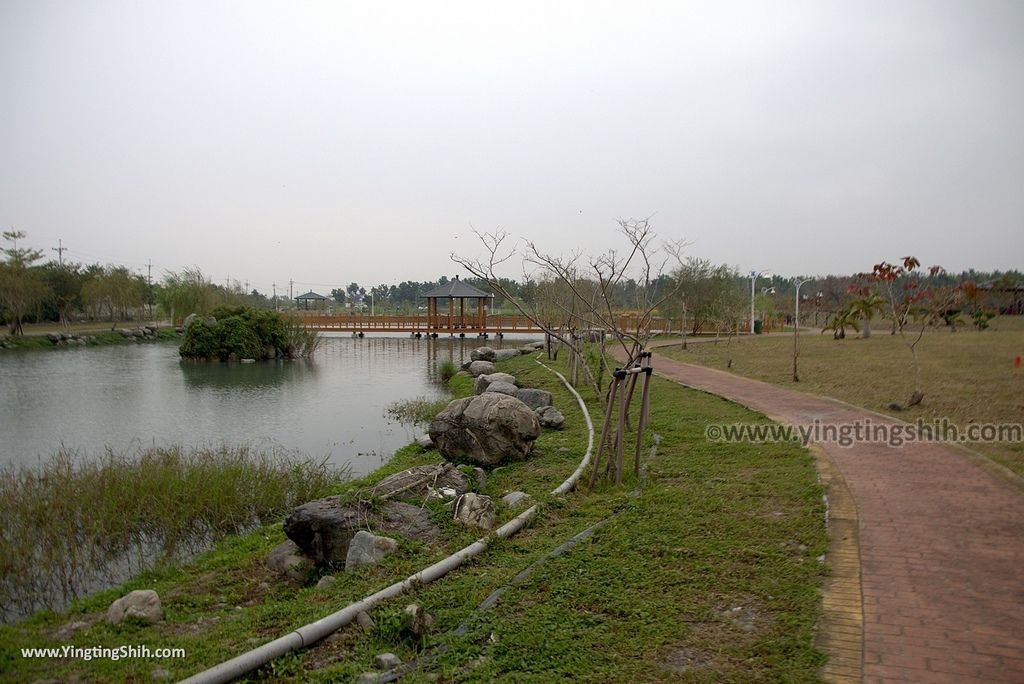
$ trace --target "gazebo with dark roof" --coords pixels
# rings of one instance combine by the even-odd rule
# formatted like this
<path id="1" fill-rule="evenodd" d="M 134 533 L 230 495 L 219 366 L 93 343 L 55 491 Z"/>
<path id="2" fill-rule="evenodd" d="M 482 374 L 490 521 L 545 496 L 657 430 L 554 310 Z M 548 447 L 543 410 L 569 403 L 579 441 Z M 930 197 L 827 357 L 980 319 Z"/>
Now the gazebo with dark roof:
<path id="1" fill-rule="evenodd" d="M 297 308 L 302 309 L 309 310 L 311 301 L 316 303 L 314 308 L 321 308 L 329 299 L 329 298 L 311 291 L 296 297 L 295 298 Z"/>
<path id="2" fill-rule="evenodd" d="M 454 279 L 422 295 L 427 301 L 428 329 L 464 329 L 482 331 L 486 330 L 486 309 L 485 304 L 488 299 L 493 299 L 494 295 L 481 290 L 460 280 L 457 274 Z M 476 314 L 467 316 L 465 304 L 466 299 L 476 299 Z M 445 313 L 439 312 L 438 300 L 448 300 Z M 458 310 L 456 313 L 455 304 L 458 300 Z"/>

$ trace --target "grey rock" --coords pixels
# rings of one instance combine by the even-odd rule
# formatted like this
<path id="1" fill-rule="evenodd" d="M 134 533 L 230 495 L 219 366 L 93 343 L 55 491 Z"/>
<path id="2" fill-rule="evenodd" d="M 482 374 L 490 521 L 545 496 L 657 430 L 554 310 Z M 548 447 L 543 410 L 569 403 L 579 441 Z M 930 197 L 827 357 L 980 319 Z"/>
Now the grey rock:
<path id="1" fill-rule="evenodd" d="M 481 375 L 476 378 L 474 385 L 474 393 L 478 395 L 486 391 L 488 386 L 492 383 L 497 382 L 503 382 L 514 385 L 515 383 L 515 377 L 507 373 L 496 372 L 494 373 Z"/>
<path id="2" fill-rule="evenodd" d="M 133 336 L 131 329 L 122 328 L 117 330 L 120 335 L 125 338 L 129 338 Z"/>
<path id="3" fill-rule="evenodd" d="M 513 491 L 502 497 L 502 501 L 510 508 L 516 508 L 525 503 L 530 501 L 531 497 L 527 494 L 521 491 Z"/>
<path id="4" fill-rule="evenodd" d="M 515 396 L 532 409 L 535 409 L 552 405 L 552 396 L 550 392 L 544 390 L 531 388 L 522 388 L 517 391 Z"/>
<path id="5" fill-rule="evenodd" d="M 487 478 L 486 471 L 482 468 L 478 467 L 474 467 L 472 471 L 475 484 L 478 491 L 481 491 L 486 488 Z"/>
<path id="6" fill-rule="evenodd" d="M 433 442 L 428 434 L 423 434 L 415 438 L 415 443 L 424 449 L 429 449 L 434 447 Z"/>
<path id="7" fill-rule="evenodd" d="M 398 549 L 398 542 L 394 539 L 375 535 L 360 529 L 353 537 L 349 545 L 345 563 L 346 572 L 360 567 L 374 565 Z"/>
<path id="8" fill-rule="evenodd" d="M 46 334 L 46 337 L 51 343 L 56 344 L 61 341 L 61 334 L 51 332 Z"/>
<path id="9" fill-rule="evenodd" d="M 536 409 L 540 425 L 543 427 L 556 429 L 560 430 L 564 428 L 565 418 L 563 414 L 557 409 L 551 406 L 547 406 Z"/>
<path id="10" fill-rule="evenodd" d="M 546 345 L 544 341 L 537 341 L 529 344 L 535 350 L 544 350 Z"/>
<path id="11" fill-rule="evenodd" d="M 328 588 L 335 583 L 337 578 L 332 575 L 325 575 L 318 581 L 316 585 L 316 589 L 323 590 Z"/>
<path id="12" fill-rule="evenodd" d="M 504 360 L 516 357 L 520 355 L 520 349 L 501 349 L 495 351 L 496 361 Z"/>
<path id="13" fill-rule="evenodd" d="M 401 666 L 404 662 L 396 655 L 390 652 L 377 655 L 375 658 L 375 666 L 383 670 L 390 670 Z"/>
<path id="14" fill-rule="evenodd" d="M 420 639 L 427 635 L 434 622 L 434 618 L 421 607 L 417 604 L 410 604 L 406 608 L 403 614 L 403 620 L 402 625 L 405 632 L 416 639 Z"/>
<path id="15" fill-rule="evenodd" d="M 531 345 L 525 345 L 519 348 L 520 354 L 524 355 L 528 355 L 533 353 L 537 351 L 537 349 Z"/>
<path id="16" fill-rule="evenodd" d="M 508 395 L 509 396 L 516 397 L 519 390 L 515 385 L 505 382 L 492 382 L 486 388 L 485 392 L 490 392 Z"/>
<path id="17" fill-rule="evenodd" d="M 54 639 L 58 641 L 68 641 L 77 633 L 93 626 L 90 622 L 82 620 L 76 620 L 64 624 L 54 632 Z"/>
<path id="18" fill-rule="evenodd" d="M 379 672 L 365 672 L 360 674 L 356 681 L 359 684 L 379 684 L 381 676 Z"/>
<path id="19" fill-rule="evenodd" d="M 456 502 L 454 516 L 455 521 L 468 526 L 489 530 L 494 526 L 496 518 L 495 505 L 490 497 L 474 493 L 468 493 L 461 496 Z"/>
<path id="20" fill-rule="evenodd" d="M 493 362 L 498 358 L 495 350 L 489 347 L 484 346 L 475 349 L 471 351 L 470 357 L 472 361 L 486 361 Z"/>
<path id="21" fill-rule="evenodd" d="M 157 592 L 150 590 L 136 590 L 114 601 L 108 609 L 106 619 L 110 624 L 118 624 L 126 618 L 137 618 L 152 623 L 160 622 L 163 618 L 161 602 Z"/>
<path id="22" fill-rule="evenodd" d="M 301 550 L 292 540 L 287 540 L 274 548 L 266 557 L 264 563 L 271 570 L 291 581 L 301 584 L 305 583 L 309 577 L 313 568 L 313 564 L 309 558 L 302 554 Z"/>
<path id="23" fill-rule="evenodd" d="M 243 358 L 239 361 L 243 364 L 247 364 L 254 363 L 257 361 L 253 358 Z"/>
<path id="24" fill-rule="evenodd" d="M 488 374 L 496 372 L 494 363 L 489 361 L 477 360 L 478 361 L 473 361 L 469 364 L 468 371 L 473 377 L 477 377 L 483 374 Z"/>
<path id="25" fill-rule="evenodd" d="M 376 499 L 387 498 L 412 502 L 422 502 L 431 497 L 437 497 L 436 493 L 443 489 L 452 490 L 454 496 L 464 493 L 469 490 L 469 480 L 467 475 L 448 463 L 416 466 L 391 475 L 381 480 L 368 491 L 369 498 Z"/>
<path id="26" fill-rule="evenodd" d="M 366 611 L 362 611 L 357 614 L 356 622 L 359 627 L 365 631 L 369 631 L 375 628 L 375 623 L 368 613 Z"/>
<path id="27" fill-rule="evenodd" d="M 481 395 L 455 400 L 430 423 L 429 434 L 445 458 L 451 461 L 489 467 L 508 461 L 523 460 L 530 454 L 534 442 L 540 433 L 540 424 L 535 412 L 515 397 L 489 392 Z"/>
<path id="28" fill-rule="evenodd" d="M 211 327 L 216 325 L 217 324 L 217 320 L 214 316 L 210 316 L 205 319 L 205 321 L 206 325 L 211 326 Z"/>
<path id="29" fill-rule="evenodd" d="M 151 671 L 151 678 L 155 680 L 166 680 L 171 678 L 171 673 L 167 669 L 163 668 L 157 668 Z"/>
<path id="30" fill-rule="evenodd" d="M 190 313 L 184 320 L 182 326 L 182 331 L 187 330 L 190 325 L 197 319 L 197 313 Z"/>
<path id="31" fill-rule="evenodd" d="M 376 508 L 368 502 L 342 503 L 339 497 L 328 497 L 298 506 L 284 521 L 284 533 L 317 565 L 341 565 L 345 563 L 350 542 L 358 531 L 367 529 L 420 541 L 433 541 L 440 533 L 439 528 L 431 522 L 427 512 L 415 506 L 398 501 L 389 501 Z"/>

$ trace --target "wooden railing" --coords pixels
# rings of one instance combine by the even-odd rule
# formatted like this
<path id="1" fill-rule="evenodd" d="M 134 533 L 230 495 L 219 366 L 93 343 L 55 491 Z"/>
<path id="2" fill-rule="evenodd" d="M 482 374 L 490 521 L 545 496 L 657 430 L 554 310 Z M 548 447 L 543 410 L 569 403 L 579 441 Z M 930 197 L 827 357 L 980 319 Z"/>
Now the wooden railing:
<path id="1" fill-rule="evenodd" d="M 309 328 L 324 331 L 349 332 L 410 332 L 455 334 L 464 333 L 540 333 L 544 330 L 524 315 L 488 315 L 482 327 L 476 316 L 466 315 L 449 317 L 443 314 L 431 319 L 424 315 L 411 315 L 321 314 L 313 312 L 304 312 L 301 316 L 303 324 Z M 667 318 L 656 318 L 650 320 L 650 330 L 658 332 L 670 332 L 674 330 L 672 320 Z M 620 329 L 626 331 L 637 330 L 637 316 L 621 316 L 617 322 Z"/>

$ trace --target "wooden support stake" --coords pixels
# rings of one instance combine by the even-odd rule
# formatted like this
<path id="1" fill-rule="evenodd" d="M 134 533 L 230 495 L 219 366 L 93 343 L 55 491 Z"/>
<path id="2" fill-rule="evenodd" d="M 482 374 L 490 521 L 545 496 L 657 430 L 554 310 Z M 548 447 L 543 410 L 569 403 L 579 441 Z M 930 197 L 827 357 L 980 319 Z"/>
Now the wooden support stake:
<path id="1" fill-rule="evenodd" d="M 592 471 L 589 483 L 589 487 L 593 489 L 595 485 L 601 457 L 604 451 L 609 432 L 611 417 L 611 411 L 614 401 L 616 392 L 617 384 L 613 383 L 611 387 L 608 405 L 604 418 L 601 431 L 601 437 L 599 441 L 599 446 L 595 454 Z"/>
<path id="2" fill-rule="evenodd" d="M 652 372 L 650 366 L 645 366 L 643 385 L 641 393 L 641 406 L 636 438 L 635 456 L 634 463 L 635 470 L 638 476 L 640 471 L 640 458 L 643 435 L 648 418 L 649 410 L 649 394 L 651 374 Z"/>
<path id="3" fill-rule="evenodd" d="M 624 465 L 624 443 L 626 412 L 627 406 L 625 392 L 621 392 L 619 406 L 619 419 L 617 428 L 616 445 L 616 457 L 615 480 L 616 486 L 621 485 L 622 481 Z M 622 382 L 621 378 L 618 382 Z"/>

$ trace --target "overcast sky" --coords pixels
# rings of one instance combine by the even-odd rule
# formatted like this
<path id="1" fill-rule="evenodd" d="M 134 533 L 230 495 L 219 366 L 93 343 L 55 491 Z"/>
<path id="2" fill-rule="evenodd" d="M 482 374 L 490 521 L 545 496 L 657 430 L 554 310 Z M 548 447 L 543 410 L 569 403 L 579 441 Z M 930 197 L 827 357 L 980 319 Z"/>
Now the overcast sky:
<path id="1" fill-rule="evenodd" d="M 219 282 L 230 277 L 269 293 L 272 283 L 325 291 L 354 280 L 366 286 L 459 272 L 447 255 L 479 253 L 472 229 L 504 229 L 553 253 L 617 247 L 616 218 L 650 215 L 660 236 L 691 241 L 690 254 L 785 275 L 868 270 L 873 263 L 910 254 L 953 270 L 1021 268 L 1024 223 L 1024 2 L 1018 0 L 795 2 L 414 2 L 193 2 L 0 0 L 0 226 L 28 231 L 30 244 L 47 250 L 63 240 L 71 260 L 154 267 L 154 276 L 194 264 Z"/>

